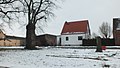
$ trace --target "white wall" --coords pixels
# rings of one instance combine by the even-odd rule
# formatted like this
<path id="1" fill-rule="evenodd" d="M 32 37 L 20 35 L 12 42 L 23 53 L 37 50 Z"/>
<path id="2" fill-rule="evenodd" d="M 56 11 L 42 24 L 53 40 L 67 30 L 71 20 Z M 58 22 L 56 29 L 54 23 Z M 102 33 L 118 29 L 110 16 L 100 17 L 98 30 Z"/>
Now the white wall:
<path id="1" fill-rule="evenodd" d="M 73 34 L 69 35 L 61 35 L 61 45 L 81 45 L 82 44 L 82 40 L 78 40 L 78 36 L 82 36 L 84 40 L 85 38 L 85 34 L 77 34 L 71 35 Z M 66 37 L 69 37 L 69 40 L 67 41 L 66 42 Z"/>

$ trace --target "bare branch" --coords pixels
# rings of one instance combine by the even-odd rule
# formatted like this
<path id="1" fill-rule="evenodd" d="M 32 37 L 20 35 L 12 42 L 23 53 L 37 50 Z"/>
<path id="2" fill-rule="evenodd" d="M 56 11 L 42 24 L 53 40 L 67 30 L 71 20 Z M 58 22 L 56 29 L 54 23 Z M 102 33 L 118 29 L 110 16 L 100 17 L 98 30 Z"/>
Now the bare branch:
<path id="1" fill-rule="evenodd" d="M 103 38 L 109 38 L 111 36 L 112 32 L 110 25 L 106 22 L 103 22 L 103 23 L 99 28 L 101 34 Z"/>
<path id="2" fill-rule="evenodd" d="M 17 0 L 2 0 L 1 2 L 0 0 L 0 4 L 8 4 L 12 3 L 16 1 L 19 1 Z"/>
<path id="3" fill-rule="evenodd" d="M 35 15 L 37 15 L 42 5 L 42 1 L 44 0 L 40 0 L 38 9 L 37 10 Z"/>

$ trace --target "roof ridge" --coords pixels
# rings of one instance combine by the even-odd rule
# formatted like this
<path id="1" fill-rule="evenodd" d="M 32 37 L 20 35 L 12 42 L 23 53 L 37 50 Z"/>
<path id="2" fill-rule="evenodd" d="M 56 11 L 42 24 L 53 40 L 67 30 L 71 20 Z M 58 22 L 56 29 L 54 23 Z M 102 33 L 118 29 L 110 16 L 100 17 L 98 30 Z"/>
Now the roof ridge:
<path id="1" fill-rule="evenodd" d="M 80 22 L 78 23 L 84 22 L 89 20 L 82 20 L 80 21 L 69 21 L 71 22 L 65 21 L 65 23 L 74 23 L 72 22 L 77 23 Z"/>

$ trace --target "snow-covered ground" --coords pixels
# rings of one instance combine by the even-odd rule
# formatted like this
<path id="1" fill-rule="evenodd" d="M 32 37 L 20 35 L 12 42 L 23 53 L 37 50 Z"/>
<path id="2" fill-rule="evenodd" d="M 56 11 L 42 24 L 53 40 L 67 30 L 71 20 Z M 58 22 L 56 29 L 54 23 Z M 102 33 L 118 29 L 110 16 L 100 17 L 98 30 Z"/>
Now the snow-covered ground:
<path id="1" fill-rule="evenodd" d="M 120 68 L 120 50 L 114 49 L 108 49 L 102 53 L 97 53 L 96 54 L 95 49 L 70 49 L 54 48 L 43 48 L 39 50 L 4 50 L 0 51 L 0 66 L 4 67 L 15 68 L 103 68 L 103 66 L 110 66 L 110 68 Z"/>

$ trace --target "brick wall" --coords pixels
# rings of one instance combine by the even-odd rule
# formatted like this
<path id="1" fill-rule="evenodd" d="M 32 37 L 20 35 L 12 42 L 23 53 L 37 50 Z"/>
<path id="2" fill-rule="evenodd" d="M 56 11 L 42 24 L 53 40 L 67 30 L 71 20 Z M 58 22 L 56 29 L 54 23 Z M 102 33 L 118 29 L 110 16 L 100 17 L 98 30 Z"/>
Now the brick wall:
<path id="1" fill-rule="evenodd" d="M 115 45 L 120 45 L 120 30 L 118 30 L 114 31 L 114 35 L 113 33 L 115 41 Z"/>
<path id="2" fill-rule="evenodd" d="M 57 37 L 53 35 L 46 34 L 44 35 L 37 36 L 36 41 L 36 45 L 39 46 L 53 46 L 57 44 L 56 37 L 57 39 Z"/>

